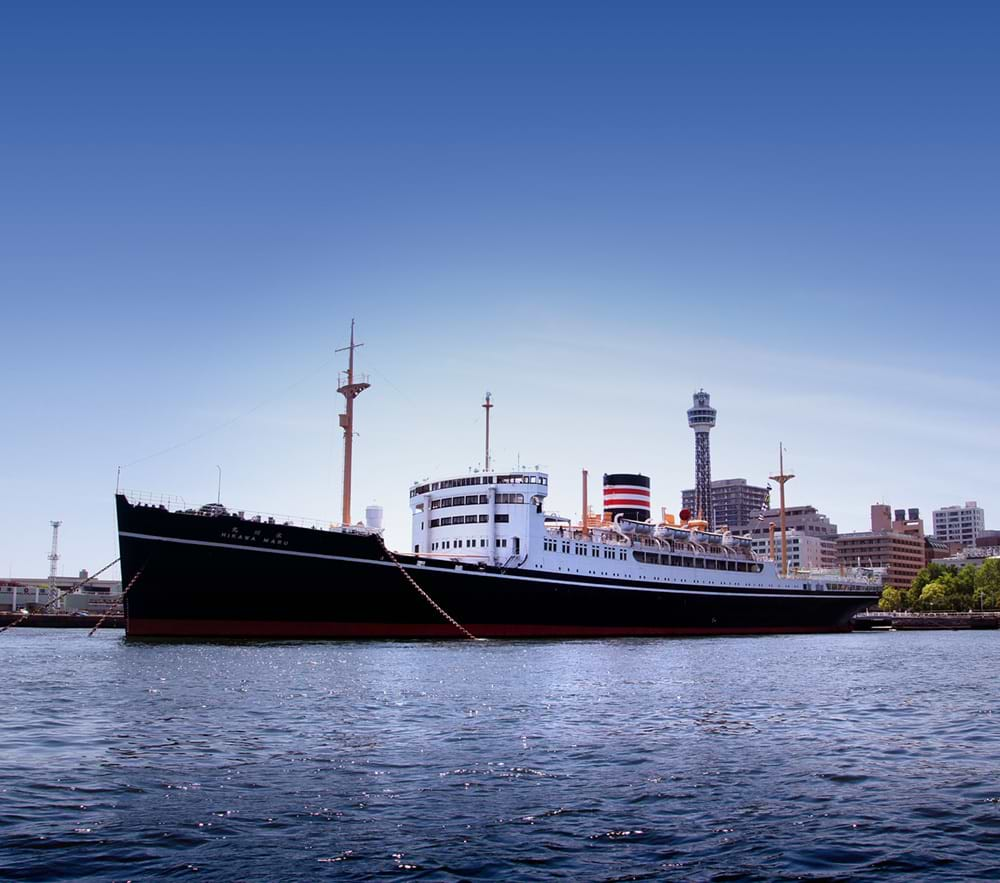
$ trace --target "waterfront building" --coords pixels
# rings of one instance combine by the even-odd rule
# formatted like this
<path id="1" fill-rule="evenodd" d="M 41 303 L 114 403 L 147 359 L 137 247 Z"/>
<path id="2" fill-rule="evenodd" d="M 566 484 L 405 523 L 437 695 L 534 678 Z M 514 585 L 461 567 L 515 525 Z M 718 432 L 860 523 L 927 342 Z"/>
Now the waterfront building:
<path id="1" fill-rule="evenodd" d="M 992 530 L 987 530 L 978 535 L 974 544 L 978 548 L 987 548 L 1000 547 L 1000 531 Z"/>
<path id="2" fill-rule="evenodd" d="M 55 591 L 50 586 L 50 578 L 15 578 L 0 580 L 0 612 L 22 609 L 38 609 L 50 604 L 58 592 L 67 592 L 87 577 L 87 571 L 82 571 L 78 577 L 59 576 L 55 577 Z M 121 581 L 95 579 L 86 583 L 83 591 L 63 595 L 58 605 L 53 604 L 46 609 L 54 613 L 57 609 L 68 610 L 82 610 L 86 612 L 103 612 L 119 603 L 121 594 Z"/>
<path id="3" fill-rule="evenodd" d="M 818 536 L 802 533 L 797 530 L 786 530 L 786 537 L 788 552 L 788 572 L 803 570 L 829 569 L 835 565 L 836 543 Z M 758 537 L 752 540 L 753 552 L 767 559 L 771 554 L 769 537 Z M 776 534 L 774 556 L 780 570 L 782 567 L 782 546 L 780 534 Z"/>
<path id="4" fill-rule="evenodd" d="M 745 478 L 711 481 L 711 498 L 716 527 L 726 526 L 732 533 L 744 534 L 756 519 L 767 502 L 769 492 L 767 488 L 749 485 Z M 688 509 L 697 514 L 695 489 L 682 490 L 682 508 Z"/>
<path id="5" fill-rule="evenodd" d="M 837 525 L 830 522 L 829 518 L 814 507 L 806 505 L 786 507 L 786 529 L 789 535 L 794 531 L 799 534 L 815 536 L 820 539 L 821 563 L 822 568 L 835 568 L 838 564 L 838 557 L 836 541 L 837 533 Z M 771 522 L 780 525 L 780 509 L 766 509 L 750 522 L 748 533 L 754 541 L 768 540 Z M 780 529 L 776 535 L 776 546 L 780 546 Z"/>
<path id="6" fill-rule="evenodd" d="M 966 549 L 955 555 L 939 559 L 934 563 L 948 567 L 953 567 L 960 570 L 967 565 L 977 568 L 991 559 L 1000 559 L 1000 548 L 972 548 Z"/>
<path id="7" fill-rule="evenodd" d="M 977 506 L 976 501 L 968 501 L 962 506 L 950 506 L 932 511 L 934 538 L 948 542 L 960 542 L 963 547 L 974 546 L 979 535 L 984 532 L 984 510 Z"/>
<path id="8" fill-rule="evenodd" d="M 909 588 L 916 575 L 927 563 L 926 542 L 918 509 L 892 511 L 887 504 L 876 504 L 871 507 L 871 531 L 841 534 L 837 538 L 837 554 L 841 566 L 856 566 L 859 560 L 866 566 L 885 568 L 886 572 L 885 585 L 903 589 Z"/>

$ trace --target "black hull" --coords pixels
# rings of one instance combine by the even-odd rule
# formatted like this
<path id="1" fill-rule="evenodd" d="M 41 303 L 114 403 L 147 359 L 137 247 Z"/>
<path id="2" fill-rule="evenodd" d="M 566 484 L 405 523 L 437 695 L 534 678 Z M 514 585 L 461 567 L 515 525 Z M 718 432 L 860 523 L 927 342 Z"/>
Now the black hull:
<path id="1" fill-rule="evenodd" d="M 392 563 L 377 537 L 243 521 L 230 516 L 210 517 L 133 505 L 117 497 L 123 585 L 130 586 L 125 597 L 126 634 L 133 637 L 352 638 L 463 638 L 463 633 L 441 616 Z M 876 602 L 878 593 L 721 589 L 579 576 L 538 570 L 520 571 L 416 559 L 413 555 L 397 555 L 399 563 L 439 606 L 477 637 L 583 637 L 831 632 L 848 630 L 853 613 Z"/>

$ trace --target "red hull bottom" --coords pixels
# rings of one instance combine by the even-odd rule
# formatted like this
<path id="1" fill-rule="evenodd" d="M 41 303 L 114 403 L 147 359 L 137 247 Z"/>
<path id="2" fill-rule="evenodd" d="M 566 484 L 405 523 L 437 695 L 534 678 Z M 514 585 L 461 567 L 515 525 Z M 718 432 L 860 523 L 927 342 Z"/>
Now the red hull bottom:
<path id="1" fill-rule="evenodd" d="M 130 619 L 126 623 L 126 634 L 130 637 L 241 638 L 415 638 L 460 639 L 465 636 L 448 623 L 432 624 L 407 624 L 364 622 L 268 621 L 156 619 Z M 463 624 L 477 638 L 572 638 L 737 635 L 824 633 L 850 631 L 849 627 L 839 628 L 813 627 L 721 627 L 717 628 L 519 624 Z"/>

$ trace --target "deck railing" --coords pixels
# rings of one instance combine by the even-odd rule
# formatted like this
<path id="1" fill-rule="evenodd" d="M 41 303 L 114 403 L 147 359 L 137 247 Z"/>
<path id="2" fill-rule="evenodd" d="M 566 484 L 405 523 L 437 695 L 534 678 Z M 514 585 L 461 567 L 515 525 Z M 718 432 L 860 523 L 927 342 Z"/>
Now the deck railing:
<path id="1" fill-rule="evenodd" d="M 340 525 L 325 520 L 223 507 L 215 503 L 210 503 L 197 507 L 189 507 L 183 498 L 178 496 L 133 490 L 120 491 L 131 504 L 162 509 L 170 512 L 208 517 L 235 517 L 248 524 L 258 523 L 364 535 L 381 534 L 380 530 L 368 527 L 362 524 Z"/>

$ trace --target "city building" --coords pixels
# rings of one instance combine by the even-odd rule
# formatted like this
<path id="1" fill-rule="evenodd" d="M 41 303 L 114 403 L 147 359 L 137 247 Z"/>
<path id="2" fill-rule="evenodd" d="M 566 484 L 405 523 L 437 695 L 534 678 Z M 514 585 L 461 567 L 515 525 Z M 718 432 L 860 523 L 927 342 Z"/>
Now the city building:
<path id="1" fill-rule="evenodd" d="M 695 431 L 695 504 L 692 510 L 696 517 L 705 519 L 712 529 L 716 523 L 712 506 L 709 432 L 716 424 L 717 411 L 710 404 L 710 395 L 702 389 L 693 394 L 693 406 L 687 412 L 689 426 Z"/>
<path id="2" fill-rule="evenodd" d="M 742 534 L 746 532 L 767 504 L 769 492 L 767 488 L 749 485 L 745 478 L 711 481 L 711 498 L 716 527 L 726 527 L 734 533 Z M 682 490 L 682 507 L 697 513 L 695 489 Z"/>
<path id="3" fill-rule="evenodd" d="M 919 571 L 925 566 L 927 558 L 926 545 L 918 510 L 910 510 L 911 518 L 903 518 L 904 510 L 897 510 L 895 518 L 886 504 L 876 504 L 871 507 L 871 531 L 840 534 L 836 540 L 838 560 L 841 566 L 857 566 L 886 568 L 885 585 L 901 589 L 908 588 Z"/>
<path id="4" fill-rule="evenodd" d="M 923 523 L 918 508 L 900 509 L 891 510 L 887 504 L 874 504 L 871 508 L 871 522 L 873 531 L 890 531 L 923 539 L 925 535 Z"/>
<path id="5" fill-rule="evenodd" d="M 934 537 L 928 536 L 924 538 L 925 562 L 925 566 L 931 563 L 950 556 L 955 553 L 951 545 L 935 539 Z"/>
<path id="6" fill-rule="evenodd" d="M 992 530 L 985 530 L 976 538 L 975 545 L 978 548 L 1000 548 L 1000 531 Z"/>
<path id="7" fill-rule="evenodd" d="M 67 592 L 87 577 L 87 571 L 82 571 L 78 577 L 56 576 L 54 592 L 50 587 L 50 577 L 40 578 L 15 578 L 0 580 L 0 612 L 22 609 L 32 610 L 43 608 L 50 612 L 73 610 L 81 610 L 89 612 L 106 612 L 109 608 L 117 606 L 121 599 L 121 582 L 116 580 L 90 580 L 80 591 L 64 594 L 58 603 L 52 603 L 58 592 Z"/>
<path id="8" fill-rule="evenodd" d="M 788 571 L 826 569 L 835 566 L 830 556 L 835 554 L 835 542 L 813 535 L 801 533 L 797 530 L 786 530 L 786 538 L 788 553 Z M 768 537 L 757 537 L 752 542 L 753 551 L 763 557 L 770 557 L 771 552 Z M 776 533 L 774 557 L 780 568 L 782 563 L 782 545 L 780 533 Z"/>
<path id="9" fill-rule="evenodd" d="M 984 510 L 976 505 L 976 501 L 968 501 L 962 506 L 950 506 L 932 511 L 933 534 L 936 539 L 948 542 L 960 542 L 963 547 L 974 546 L 979 535 L 984 532 Z"/>
<path id="10" fill-rule="evenodd" d="M 1000 561 L 1000 550 L 996 549 L 974 548 L 969 548 L 955 555 L 939 559 L 934 563 L 948 567 L 953 567 L 960 570 L 967 565 L 977 568 L 988 561 L 996 559 Z"/>
<path id="11" fill-rule="evenodd" d="M 835 568 L 838 564 L 838 557 L 836 541 L 837 533 L 837 525 L 830 522 L 829 518 L 812 506 L 793 506 L 786 508 L 786 531 L 790 536 L 793 531 L 800 534 L 815 536 L 820 539 L 821 557 L 821 567 L 826 568 Z M 767 541 L 772 521 L 776 526 L 776 546 L 780 546 L 780 509 L 765 509 L 750 521 L 748 533 L 755 542 L 762 539 Z M 791 564 L 791 552 L 789 558 Z"/>

